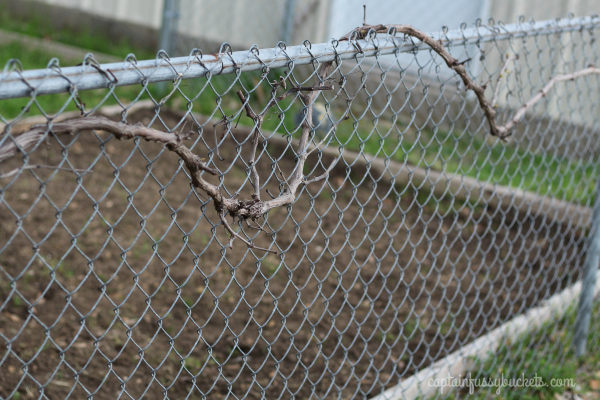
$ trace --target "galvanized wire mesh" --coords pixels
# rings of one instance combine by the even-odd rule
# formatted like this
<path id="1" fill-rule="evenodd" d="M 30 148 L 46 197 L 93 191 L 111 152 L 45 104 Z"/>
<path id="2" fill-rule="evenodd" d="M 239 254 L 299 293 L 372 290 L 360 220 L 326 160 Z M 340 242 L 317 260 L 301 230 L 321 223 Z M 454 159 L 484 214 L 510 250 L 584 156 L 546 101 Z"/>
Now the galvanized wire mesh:
<path id="1" fill-rule="evenodd" d="M 594 75 L 558 85 L 529 111 L 507 144 L 487 136 L 487 124 L 475 100 L 435 53 L 405 37 L 380 34 L 368 40 L 231 52 L 224 46 L 219 54 L 206 56 L 194 50 L 189 57 L 95 65 L 89 57 L 81 67 L 61 68 L 54 60 L 45 71 L 22 71 L 11 61 L 0 78 L 0 118 L 4 124 L 0 147 L 12 145 L 34 123 L 48 124 L 45 136 L 1 164 L 0 219 L 0 397 L 5 398 L 395 398 L 443 395 L 428 379 L 443 373 L 471 373 L 474 378 L 535 371 L 546 379 L 560 374 L 560 366 L 572 361 L 571 340 L 581 268 L 585 260 L 598 171 L 598 77 Z M 220 172 L 213 180 L 225 196 L 249 198 L 254 189 L 248 161 L 252 123 L 235 92 L 241 90 L 257 113 L 280 91 L 272 85 L 281 76 L 298 86 L 311 86 L 320 63 L 336 60 L 328 81 L 333 87 L 316 98 L 313 141 L 327 140 L 308 160 L 303 172 L 308 179 L 321 174 L 339 157 L 327 178 L 301 187 L 294 205 L 275 209 L 256 222 L 266 233 L 236 221 L 233 228 L 258 245 L 278 251 L 277 255 L 251 249 L 236 239 L 232 247 L 210 199 L 190 187 L 190 176 L 176 155 L 156 143 L 139 140 L 119 141 L 102 129 L 56 136 L 51 127 L 60 120 L 96 114 L 165 131 L 192 131 L 186 145 Z M 573 73 L 599 61 L 595 38 L 600 22 L 596 17 L 548 22 L 487 26 L 440 33 L 438 37 L 479 83 L 489 83 L 486 95 L 498 94 L 498 113 L 503 121 L 556 74 Z M 257 154 L 262 196 L 282 192 L 297 157 L 297 140 L 306 107 L 298 95 L 284 99 L 266 115 Z M 598 306 L 595 302 L 590 333 L 592 352 L 598 341 Z M 494 388 L 478 388 L 475 394 L 483 396 Z M 329 126 L 339 123 L 333 135 L 325 136 Z M 510 56 L 520 57 L 502 69 Z M 155 83 L 167 80 L 168 89 Z"/>

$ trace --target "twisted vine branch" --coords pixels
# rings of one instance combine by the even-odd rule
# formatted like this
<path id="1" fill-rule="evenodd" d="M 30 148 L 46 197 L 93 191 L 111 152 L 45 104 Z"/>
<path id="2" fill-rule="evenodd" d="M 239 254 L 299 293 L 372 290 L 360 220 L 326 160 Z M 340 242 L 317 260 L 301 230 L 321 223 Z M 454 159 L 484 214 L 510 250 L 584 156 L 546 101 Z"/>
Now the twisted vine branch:
<path id="1" fill-rule="evenodd" d="M 260 114 L 256 114 L 250 106 L 248 100 L 242 91 L 237 92 L 247 116 L 254 121 L 254 127 L 251 133 L 252 152 L 248 163 L 251 169 L 253 192 L 251 199 L 241 200 L 236 197 L 228 198 L 223 196 L 219 187 L 206 181 L 203 177 L 204 172 L 217 176 L 218 171 L 208 166 L 202 158 L 192 152 L 183 142 L 190 134 L 176 132 L 168 133 L 145 127 L 139 124 L 131 125 L 110 120 L 104 117 L 91 117 L 79 118 L 59 123 L 36 125 L 0 148 L 0 162 L 44 139 L 49 131 L 59 134 L 74 134 L 84 130 L 105 130 L 121 140 L 139 137 L 162 144 L 168 149 L 179 155 L 184 162 L 190 174 L 194 188 L 212 198 L 221 223 L 230 235 L 229 247 L 237 237 L 250 248 L 276 253 L 275 250 L 258 247 L 235 231 L 226 220 L 226 215 L 246 221 L 250 220 L 255 221 L 273 209 L 291 204 L 295 201 L 298 187 L 326 178 L 338 159 L 336 159 L 322 176 L 307 180 L 303 174 L 303 168 L 309 154 L 308 147 L 311 141 L 313 105 L 320 91 L 333 89 L 325 84 L 332 62 L 325 62 L 320 66 L 313 86 L 305 87 L 294 86 L 278 96 L 275 95 L 278 88 L 286 89 L 286 77 L 271 83 L 273 90 L 268 104 Z M 282 192 L 276 197 L 267 191 L 271 200 L 261 200 L 260 179 L 256 166 L 256 152 L 259 140 L 262 136 L 261 128 L 266 111 L 288 96 L 297 93 L 304 103 L 306 112 L 302 125 L 301 134 L 296 152 L 297 156 L 294 168 L 286 178 L 280 170 L 286 185 Z M 436 41 L 425 33 L 409 25 L 362 25 L 340 39 L 345 40 L 364 39 L 372 31 L 383 33 L 392 30 L 415 38 L 426 44 L 442 57 L 446 64 L 460 76 L 467 89 L 474 92 L 490 127 L 490 134 L 503 139 L 507 138 L 516 124 L 534 104 L 546 95 L 555 83 L 574 79 L 591 74 L 600 74 L 600 69 L 591 66 L 578 72 L 553 77 L 540 91 L 518 109 L 510 120 L 503 125 L 497 123 L 495 105 L 497 98 L 497 90 L 491 103 L 485 98 L 486 85 L 478 85 L 468 74 L 464 66 L 466 61 L 460 62 L 451 56 L 440 41 Z M 336 123 L 325 137 L 329 137 L 335 130 Z M 502 69 L 513 59 L 509 57 Z"/>
<path id="2" fill-rule="evenodd" d="M 285 88 L 285 81 L 275 84 L 271 100 L 263 112 L 257 115 L 251 108 L 245 96 L 241 91 L 237 92 L 247 114 L 255 123 L 252 133 L 252 152 L 249 162 L 252 172 L 252 181 L 254 192 L 251 199 L 243 200 L 223 196 L 219 187 L 206 181 L 203 176 L 204 172 L 217 176 L 218 171 L 208 166 L 202 158 L 192 152 L 183 142 L 190 134 L 175 132 L 169 133 L 146 127 L 139 124 L 132 125 L 113 121 L 104 117 L 83 117 L 50 125 L 44 124 L 34 125 L 30 130 L 12 139 L 12 141 L 0 147 L 0 163 L 15 154 L 41 142 L 50 130 L 56 134 L 74 134 L 86 130 L 102 130 L 110 133 L 120 140 L 131 139 L 138 137 L 159 143 L 180 156 L 189 172 L 195 189 L 211 197 L 222 224 L 230 235 L 230 247 L 234 238 L 238 238 L 250 248 L 276 253 L 276 251 L 259 247 L 244 238 L 232 228 L 225 218 L 226 214 L 245 220 L 249 219 L 254 221 L 272 209 L 293 203 L 299 186 L 306 183 L 303 173 L 304 164 L 309 154 L 307 150 L 312 129 L 312 107 L 319 92 L 323 90 L 331 90 L 332 86 L 324 85 L 331 63 L 322 63 L 317 73 L 315 86 L 306 87 L 292 87 L 279 96 L 275 96 L 275 90 L 280 86 Z M 280 195 L 269 200 L 261 201 L 259 175 L 256 169 L 256 152 L 261 133 L 261 127 L 266 111 L 293 93 L 298 93 L 306 106 L 306 115 L 302 125 L 302 131 L 297 151 L 298 156 L 293 170 L 287 178 L 287 185 Z"/>
<path id="3" fill-rule="evenodd" d="M 364 22 L 363 27 L 356 28 L 344 36 L 339 40 L 365 39 L 371 32 L 384 33 L 394 31 L 415 38 L 424 43 L 441 56 L 447 66 L 456 72 L 462 80 L 466 89 L 474 92 L 481 108 L 489 124 L 490 134 L 504 140 L 512 134 L 512 129 L 525 114 L 527 110 L 547 94 L 550 89 L 556 82 L 576 79 L 583 76 L 593 74 L 600 74 L 600 69 L 591 65 L 587 68 L 571 74 L 555 76 L 546 84 L 542 90 L 519 108 L 513 117 L 503 125 L 497 123 L 495 105 L 497 97 L 495 93 L 492 103 L 488 101 L 485 95 L 487 84 L 481 85 L 477 84 L 474 79 L 469 76 L 464 65 L 468 60 L 460 62 L 451 55 L 445 48 L 441 40 L 437 41 L 424 32 L 409 25 L 369 25 Z M 514 56 L 507 59 L 502 69 L 504 70 L 508 62 L 517 58 Z"/>

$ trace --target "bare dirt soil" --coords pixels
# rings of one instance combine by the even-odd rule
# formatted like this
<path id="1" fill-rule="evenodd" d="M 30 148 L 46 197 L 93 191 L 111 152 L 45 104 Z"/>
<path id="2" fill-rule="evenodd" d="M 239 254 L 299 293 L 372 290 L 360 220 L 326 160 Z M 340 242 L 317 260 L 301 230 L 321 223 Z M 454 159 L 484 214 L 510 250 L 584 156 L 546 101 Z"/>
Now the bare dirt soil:
<path id="1" fill-rule="evenodd" d="M 242 228 L 257 244 L 281 250 L 278 255 L 249 250 L 238 240 L 231 248 L 211 202 L 196 195 L 177 157 L 154 143 L 119 141 L 102 132 L 84 132 L 76 136 L 49 140 L 30 155 L 30 163 L 92 170 L 80 177 L 62 170 L 35 169 L 1 180 L 0 205 L 0 397 L 7 398 L 16 390 L 21 398 L 38 398 L 40 390 L 48 398 L 143 398 L 283 398 L 370 398 L 574 282 L 584 255 L 584 239 L 571 227 L 549 223 L 549 219 L 489 209 L 484 204 L 458 204 L 449 199 L 428 199 L 428 192 L 377 181 L 364 167 L 349 168 L 340 163 L 328 178 L 304 188 L 293 206 L 274 210 L 261 222 L 268 233 Z M 231 196 L 239 187 L 242 198 L 252 192 L 244 162 L 249 145 L 237 146 L 235 140 L 246 140 L 241 128 L 221 146 L 223 181 Z M 273 161 L 263 152 L 258 168 L 271 193 L 279 191 Z M 281 157 L 279 165 L 286 175 L 294 168 L 292 150 L 269 144 L 270 157 Z M 129 122 L 149 123 L 155 112 L 147 110 L 128 117 Z M 179 118 L 163 109 L 161 121 L 173 127 Z M 2 167 L 5 172 L 22 164 L 19 155 Z M 206 141 L 211 144 L 212 126 L 207 124 Z M 314 155 L 315 174 L 324 171 Z M 198 155 L 208 153 L 198 144 Z"/>

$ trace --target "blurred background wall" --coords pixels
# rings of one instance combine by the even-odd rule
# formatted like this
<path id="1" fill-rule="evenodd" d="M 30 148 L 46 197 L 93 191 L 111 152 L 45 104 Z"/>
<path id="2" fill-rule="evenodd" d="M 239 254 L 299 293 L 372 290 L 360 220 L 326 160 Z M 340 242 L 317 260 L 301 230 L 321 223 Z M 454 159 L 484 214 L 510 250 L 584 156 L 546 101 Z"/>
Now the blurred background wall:
<path id="1" fill-rule="evenodd" d="M 417 2 L 409 0 L 162 0 L 106 0 L 101 2 L 92 0 L 0 0 L 4 12 L 8 12 L 18 18 L 25 18 L 37 12 L 59 27 L 66 25 L 71 27 L 79 25 L 119 35 L 124 35 L 149 48 L 157 49 L 160 43 L 160 30 L 166 19 L 176 40 L 170 52 L 185 55 L 191 48 L 198 47 L 208 52 L 217 51 L 221 43 L 227 41 L 235 49 L 247 49 L 255 43 L 260 47 L 274 47 L 281 39 L 294 46 L 307 39 L 313 42 L 322 42 L 342 35 L 363 22 L 363 4 L 367 4 L 367 23 L 407 23 L 426 31 L 438 31 L 443 25 L 455 30 L 464 21 L 470 26 L 479 18 L 485 25 L 489 18 L 506 23 L 514 23 L 520 15 L 537 20 L 564 18 L 571 12 L 576 16 L 600 14 L 600 0 L 455 0 L 450 3 L 444 0 L 424 0 Z"/>

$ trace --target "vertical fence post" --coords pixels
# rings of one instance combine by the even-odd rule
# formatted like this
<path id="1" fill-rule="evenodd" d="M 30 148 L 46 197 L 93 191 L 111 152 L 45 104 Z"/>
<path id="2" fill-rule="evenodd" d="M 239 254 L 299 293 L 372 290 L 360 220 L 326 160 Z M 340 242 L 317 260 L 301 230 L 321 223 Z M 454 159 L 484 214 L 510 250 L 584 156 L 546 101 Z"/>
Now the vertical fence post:
<path id="1" fill-rule="evenodd" d="M 595 196 L 593 208 L 593 216 L 590 233 L 588 241 L 588 247 L 582 277 L 582 287 L 579 305 L 575 322 L 574 335 L 573 341 L 577 358 L 581 359 L 584 356 L 591 317 L 593 305 L 594 289 L 600 261 L 600 179 L 598 179 L 596 185 Z"/>
<path id="2" fill-rule="evenodd" d="M 177 20 L 179 16 L 179 0 L 164 0 L 163 11 L 163 15 L 160 35 L 159 50 L 163 50 L 171 57 L 175 56 L 174 55 L 177 25 Z M 165 94 L 167 93 L 167 82 L 159 82 L 157 87 L 160 93 Z"/>
<path id="3" fill-rule="evenodd" d="M 172 57 L 175 46 L 175 35 L 177 24 L 177 20 L 179 15 L 178 11 L 178 0 L 164 0 L 162 25 L 161 27 L 159 47 Z"/>
<path id="4" fill-rule="evenodd" d="M 282 30 L 282 39 L 286 44 L 290 44 L 292 38 L 294 23 L 295 8 L 296 4 L 296 0 L 287 0 L 285 5 L 284 18 L 284 24 Z"/>

